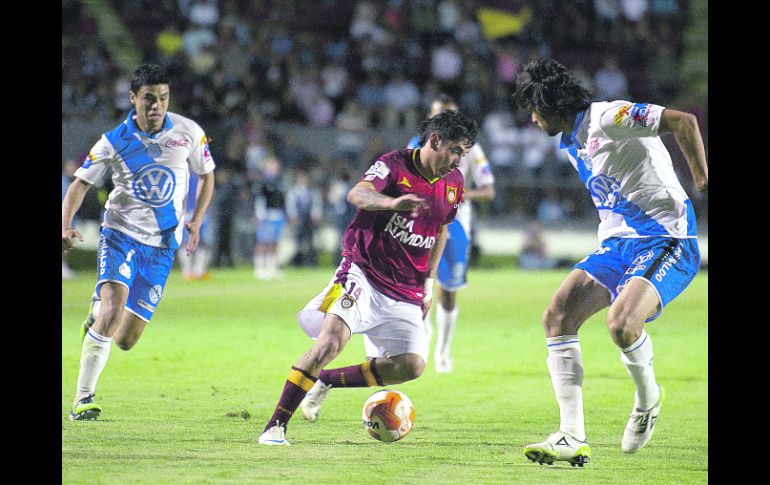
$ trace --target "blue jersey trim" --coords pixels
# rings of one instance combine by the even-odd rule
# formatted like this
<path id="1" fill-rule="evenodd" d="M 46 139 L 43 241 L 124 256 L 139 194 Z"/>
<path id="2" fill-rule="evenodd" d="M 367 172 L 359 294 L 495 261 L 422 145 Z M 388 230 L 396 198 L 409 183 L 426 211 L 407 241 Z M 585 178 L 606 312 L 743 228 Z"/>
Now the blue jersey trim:
<path id="1" fill-rule="evenodd" d="M 409 141 L 407 145 L 408 150 L 409 149 L 414 149 L 419 148 L 419 144 L 420 136 L 418 135 L 414 135 Z"/>
<path id="2" fill-rule="evenodd" d="M 640 236 L 651 236 L 670 235 L 669 231 L 647 214 L 638 206 L 625 199 L 621 199 L 620 203 L 616 207 L 611 210 L 624 216 L 626 224 L 637 232 Z"/>
<path id="3" fill-rule="evenodd" d="M 563 132 L 560 143 L 561 148 L 575 147 L 579 147 L 578 143 L 576 139 L 577 132 L 580 126 L 583 121 L 586 111 L 580 111 L 576 116 L 572 131 L 569 135 L 565 132 Z"/>
<path id="4" fill-rule="evenodd" d="M 687 235 L 690 236 L 697 236 L 697 223 L 695 214 L 693 206 L 690 200 L 688 198 L 685 202 L 687 213 L 686 211 L 686 216 L 688 224 Z"/>

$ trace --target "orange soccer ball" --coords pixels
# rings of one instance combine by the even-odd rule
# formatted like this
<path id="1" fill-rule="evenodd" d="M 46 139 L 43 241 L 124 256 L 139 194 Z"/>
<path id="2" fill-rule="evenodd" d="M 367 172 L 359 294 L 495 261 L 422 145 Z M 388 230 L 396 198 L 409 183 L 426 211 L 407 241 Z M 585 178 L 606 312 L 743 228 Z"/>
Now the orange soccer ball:
<path id="1" fill-rule="evenodd" d="M 401 440 L 412 430 L 415 418 L 415 412 L 411 400 L 402 392 L 384 389 L 376 392 L 368 397 L 363 407 L 362 416 L 363 427 L 372 438 L 385 442 L 393 442 Z"/>

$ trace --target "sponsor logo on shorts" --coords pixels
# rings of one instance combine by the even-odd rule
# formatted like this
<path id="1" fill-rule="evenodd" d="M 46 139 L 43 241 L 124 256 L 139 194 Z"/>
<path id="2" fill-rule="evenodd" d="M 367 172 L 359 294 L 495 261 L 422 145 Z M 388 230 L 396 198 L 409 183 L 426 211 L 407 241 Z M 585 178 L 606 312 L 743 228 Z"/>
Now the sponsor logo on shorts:
<path id="1" fill-rule="evenodd" d="M 152 313 L 154 312 L 155 308 L 144 300 L 138 300 L 137 303 L 138 306 Z"/>
<path id="2" fill-rule="evenodd" d="M 674 250 L 662 263 L 660 267 L 654 276 L 654 279 L 660 283 L 666 275 L 668 271 L 673 267 L 676 262 L 680 260 L 682 254 L 682 250 L 681 246 L 677 246 Z"/>
<path id="3" fill-rule="evenodd" d="M 162 291 L 163 289 L 161 285 L 156 285 L 150 289 L 149 292 L 149 298 L 152 303 L 156 305 L 159 301 L 162 295 Z"/>

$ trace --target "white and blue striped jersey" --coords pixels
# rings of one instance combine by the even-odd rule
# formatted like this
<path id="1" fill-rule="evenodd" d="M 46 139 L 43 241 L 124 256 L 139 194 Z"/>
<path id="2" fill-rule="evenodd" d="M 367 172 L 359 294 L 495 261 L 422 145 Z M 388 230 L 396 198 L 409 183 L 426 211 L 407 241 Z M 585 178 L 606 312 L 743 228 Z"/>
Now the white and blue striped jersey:
<path id="1" fill-rule="evenodd" d="M 106 203 L 102 226 L 122 232 L 142 243 L 150 246 L 174 249 L 178 248 L 182 240 L 183 224 L 189 185 L 190 172 L 204 174 L 213 171 L 216 165 L 210 154 L 204 130 L 192 120 L 171 112 L 167 113 L 162 130 L 151 136 L 141 131 L 134 121 L 135 110 L 131 110 L 125 121 L 112 130 L 103 134 L 75 175 L 89 184 L 97 183 L 111 168 L 114 187 Z"/>
<path id="2" fill-rule="evenodd" d="M 462 159 L 458 168 L 462 174 L 465 180 L 470 180 L 474 188 L 484 186 L 490 184 L 494 184 L 495 179 L 489 162 L 483 150 L 477 142 L 471 148 L 468 152 Z M 460 223 L 468 236 L 470 235 L 472 216 L 472 206 L 468 200 L 459 205 L 455 220 Z M 415 135 L 408 143 L 407 148 L 419 148 L 419 135 Z"/>
<path id="3" fill-rule="evenodd" d="M 670 155 L 659 136 L 660 121 L 664 106 L 619 100 L 610 102 L 595 102 L 585 111 L 577 114 L 572 133 L 562 133 L 560 146 L 568 152 L 570 161 L 577 171 L 581 180 L 590 193 L 599 214 L 598 238 L 601 242 L 611 237 L 634 238 L 661 236 L 680 238 L 696 238 L 696 222 L 692 204 L 676 176 Z"/>

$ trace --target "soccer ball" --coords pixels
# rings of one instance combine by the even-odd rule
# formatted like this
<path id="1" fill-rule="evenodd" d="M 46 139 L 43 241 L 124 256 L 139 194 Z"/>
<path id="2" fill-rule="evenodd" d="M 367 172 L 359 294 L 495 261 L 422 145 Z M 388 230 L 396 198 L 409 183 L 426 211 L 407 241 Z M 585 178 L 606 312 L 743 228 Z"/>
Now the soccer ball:
<path id="1" fill-rule="evenodd" d="M 368 397 L 363 407 L 362 416 L 363 427 L 372 438 L 385 442 L 394 442 L 402 439 L 411 431 L 415 418 L 415 412 L 411 400 L 402 392 L 384 389 L 376 392 Z"/>

